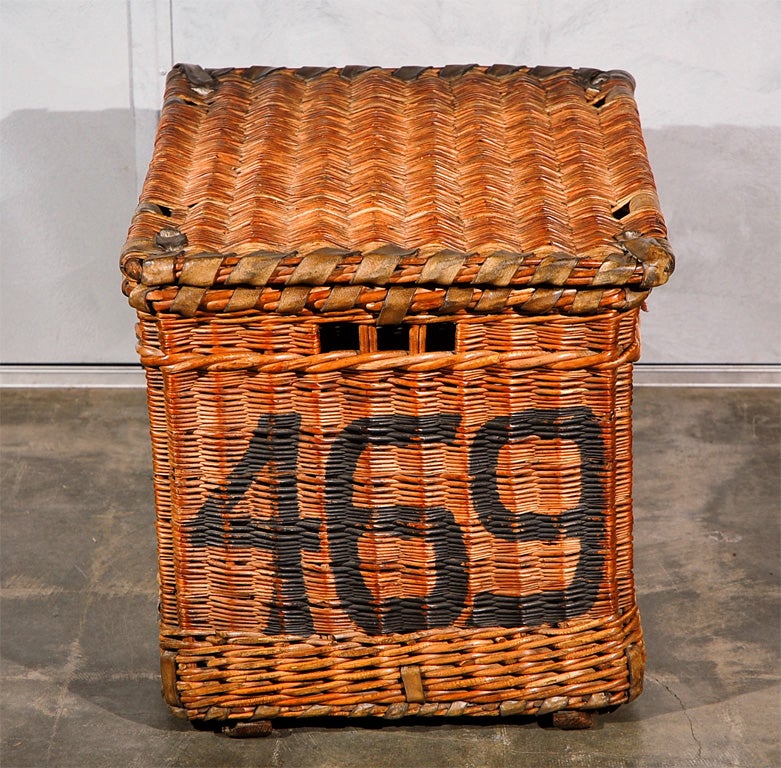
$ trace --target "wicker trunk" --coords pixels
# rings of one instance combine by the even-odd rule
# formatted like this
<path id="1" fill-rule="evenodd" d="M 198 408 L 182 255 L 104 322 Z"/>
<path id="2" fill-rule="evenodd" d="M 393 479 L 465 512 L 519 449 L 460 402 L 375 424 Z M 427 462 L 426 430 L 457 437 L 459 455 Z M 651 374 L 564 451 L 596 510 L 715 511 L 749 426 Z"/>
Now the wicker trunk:
<path id="1" fill-rule="evenodd" d="M 632 362 L 638 358 L 638 310 L 652 288 L 665 282 L 674 267 L 637 118 L 632 79 L 624 72 L 499 66 L 489 67 L 206 70 L 179 65 L 170 75 L 153 159 L 122 257 L 125 291 L 138 313 L 139 354 L 147 372 L 157 513 L 164 695 L 170 706 L 191 719 L 233 724 L 324 715 L 373 716 L 547 715 L 563 726 L 587 724 L 590 714 L 629 701 L 641 691 L 644 651 L 632 576 L 631 425 Z"/>

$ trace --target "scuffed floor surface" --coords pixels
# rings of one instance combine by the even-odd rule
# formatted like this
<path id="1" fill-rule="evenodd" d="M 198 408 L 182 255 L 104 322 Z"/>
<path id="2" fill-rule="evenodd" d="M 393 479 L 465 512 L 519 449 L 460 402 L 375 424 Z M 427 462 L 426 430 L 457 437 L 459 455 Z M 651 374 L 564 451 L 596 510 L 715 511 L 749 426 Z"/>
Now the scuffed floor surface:
<path id="1" fill-rule="evenodd" d="M 780 765 L 779 606 L 779 504 L 781 391 L 769 389 L 637 389 L 635 413 L 636 577 L 649 657 L 645 692 L 637 701 L 601 719 L 592 731 L 559 732 L 523 722 L 366 725 L 317 723 L 277 729 L 268 739 L 234 740 L 199 731 L 170 716 L 159 694 L 153 504 L 144 392 L 137 390 L 7 390 L 2 392 L 2 527 L 0 531 L 2 591 L 1 765 L 5 768 L 59 766 L 174 766 L 409 767 L 570 766 L 605 768 L 638 766 L 775 768 Z"/>

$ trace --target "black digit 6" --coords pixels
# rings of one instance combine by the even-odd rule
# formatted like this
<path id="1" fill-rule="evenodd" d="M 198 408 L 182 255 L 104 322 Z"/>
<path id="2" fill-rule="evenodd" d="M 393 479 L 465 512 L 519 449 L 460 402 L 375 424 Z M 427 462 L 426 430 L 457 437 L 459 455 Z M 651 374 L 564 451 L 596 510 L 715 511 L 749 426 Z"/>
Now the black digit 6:
<path id="1" fill-rule="evenodd" d="M 404 446 L 416 443 L 452 443 L 460 417 L 446 414 L 438 414 L 419 418 L 411 416 L 381 416 L 358 419 L 349 424 L 335 440 L 329 455 L 326 478 L 326 512 L 328 536 L 337 592 L 342 606 L 357 626 L 370 635 L 398 632 L 409 632 L 452 625 L 466 607 L 467 584 L 466 551 L 463 535 L 451 511 L 443 507 L 414 507 L 399 505 L 371 509 L 356 506 L 353 500 L 354 478 L 360 456 L 368 446 Z M 379 531 L 406 539 L 427 537 L 418 527 L 423 520 L 430 523 L 436 566 L 434 587 L 427 597 L 390 598 L 378 602 L 369 589 L 360 570 L 359 540 L 364 532 Z"/>

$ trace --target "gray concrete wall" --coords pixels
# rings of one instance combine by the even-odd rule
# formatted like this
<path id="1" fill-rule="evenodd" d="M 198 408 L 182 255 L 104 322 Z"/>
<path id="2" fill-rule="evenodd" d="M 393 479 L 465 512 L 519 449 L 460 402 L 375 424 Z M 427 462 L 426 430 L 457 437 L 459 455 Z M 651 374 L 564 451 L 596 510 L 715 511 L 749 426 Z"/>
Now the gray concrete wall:
<path id="1" fill-rule="evenodd" d="M 674 364 L 781 364 L 781 246 L 779 197 L 781 128 L 779 105 L 781 5 L 774 0 L 623 0 L 447 0 L 396 0 L 391 4 L 346 0 L 275 2 L 271 0 L 1 0 L 0 171 L 3 180 L 0 230 L 0 362 L 30 364 L 134 363 L 133 315 L 119 292 L 118 255 L 136 199 L 138 184 L 150 155 L 165 72 L 175 60 L 211 66 L 246 65 L 442 64 L 456 62 L 545 64 L 627 69 L 633 73 L 650 156 L 679 267 L 671 283 L 652 294 L 644 324 L 644 362 Z"/>

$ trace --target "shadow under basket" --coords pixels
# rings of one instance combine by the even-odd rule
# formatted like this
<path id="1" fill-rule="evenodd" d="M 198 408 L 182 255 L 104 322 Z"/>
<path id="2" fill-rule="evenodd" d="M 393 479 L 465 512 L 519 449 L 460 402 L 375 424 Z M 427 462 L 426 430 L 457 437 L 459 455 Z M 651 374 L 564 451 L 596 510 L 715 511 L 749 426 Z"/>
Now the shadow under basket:
<path id="1" fill-rule="evenodd" d="M 641 693 L 645 655 L 632 574 L 631 366 L 639 355 L 638 314 L 651 289 L 667 280 L 673 263 L 643 146 L 628 74 L 547 68 L 491 67 L 204 70 L 184 64 L 171 72 L 152 163 L 122 256 L 125 291 L 138 312 L 139 353 L 147 376 L 157 515 L 163 691 L 174 713 L 235 736 L 266 735 L 274 719 L 535 716 L 562 728 L 579 728 Z"/>

